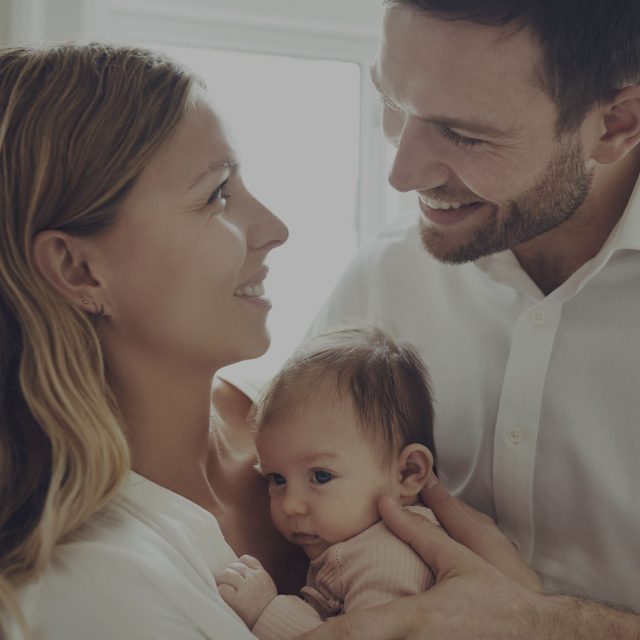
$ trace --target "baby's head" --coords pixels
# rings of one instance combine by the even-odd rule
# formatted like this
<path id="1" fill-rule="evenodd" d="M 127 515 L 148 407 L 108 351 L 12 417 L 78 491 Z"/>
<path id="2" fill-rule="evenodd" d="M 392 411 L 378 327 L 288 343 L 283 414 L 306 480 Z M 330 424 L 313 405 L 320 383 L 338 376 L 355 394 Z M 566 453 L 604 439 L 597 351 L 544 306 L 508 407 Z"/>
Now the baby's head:
<path id="1" fill-rule="evenodd" d="M 268 478 L 273 522 L 286 538 L 304 548 L 311 559 L 315 558 L 331 545 L 355 536 L 380 519 L 376 500 L 385 493 L 405 505 L 415 503 L 433 465 L 433 411 L 428 377 L 421 360 L 413 347 L 395 341 L 378 328 L 347 328 L 324 334 L 304 343 L 285 364 L 258 401 L 254 413 L 260 470 Z"/>

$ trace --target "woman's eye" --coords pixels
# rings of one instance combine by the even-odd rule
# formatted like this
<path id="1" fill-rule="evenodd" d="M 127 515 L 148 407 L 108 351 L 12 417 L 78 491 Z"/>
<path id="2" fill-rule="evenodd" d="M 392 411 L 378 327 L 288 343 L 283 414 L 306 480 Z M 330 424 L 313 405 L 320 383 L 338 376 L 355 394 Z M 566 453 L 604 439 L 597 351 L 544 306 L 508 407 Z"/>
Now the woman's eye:
<path id="1" fill-rule="evenodd" d="M 400 110 L 397 105 L 390 100 L 387 96 L 380 94 L 380 100 L 383 107 L 392 111 L 400 111 Z"/>
<path id="2" fill-rule="evenodd" d="M 325 470 L 313 470 L 311 476 L 312 474 L 312 479 L 314 483 L 320 484 L 324 484 L 332 480 L 334 476 L 329 472 Z"/>
<path id="3" fill-rule="evenodd" d="M 213 192 L 209 198 L 207 202 L 208 205 L 214 204 L 216 202 L 222 199 L 227 200 L 231 197 L 229 195 L 224 193 L 224 190 L 227 185 L 228 180 L 226 180 L 218 186 Z"/>
<path id="4" fill-rule="evenodd" d="M 281 475 L 276 473 L 272 473 L 267 475 L 267 477 L 270 483 L 279 486 L 286 484 L 286 479 Z"/>

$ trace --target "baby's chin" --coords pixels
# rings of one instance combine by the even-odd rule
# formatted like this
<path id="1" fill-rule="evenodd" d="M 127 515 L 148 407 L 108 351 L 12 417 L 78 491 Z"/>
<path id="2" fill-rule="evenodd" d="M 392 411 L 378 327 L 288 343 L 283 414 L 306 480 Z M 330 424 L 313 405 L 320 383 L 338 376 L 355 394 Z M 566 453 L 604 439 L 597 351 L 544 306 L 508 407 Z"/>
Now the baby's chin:
<path id="1" fill-rule="evenodd" d="M 321 556 L 324 552 L 332 546 L 332 544 L 329 544 L 323 541 L 316 544 L 304 545 L 301 546 L 309 558 L 310 560 L 314 560 Z"/>
<path id="2" fill-rule="evenodd" d="M 290 533 L 285 536 L 292 543 L 302 548 L 310 559 L 313 560 L 320 556 L 324 551 L 330 547 L 332 543 L 328 543 L 315 534 Z"/>

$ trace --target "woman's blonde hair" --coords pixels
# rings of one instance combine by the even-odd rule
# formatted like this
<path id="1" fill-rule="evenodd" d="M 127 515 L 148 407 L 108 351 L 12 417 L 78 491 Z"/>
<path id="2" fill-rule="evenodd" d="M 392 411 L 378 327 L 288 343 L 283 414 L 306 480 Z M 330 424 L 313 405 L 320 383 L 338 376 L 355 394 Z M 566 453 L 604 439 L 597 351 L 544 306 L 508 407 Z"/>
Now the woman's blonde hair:
<path id="1" fill-rule="evenodd" d="M 115 224 L 120 203 L 159 145 L 168 138 L 192 102 L 193 88 L 200 81 L 171 60 L 143 49 L 97 45 L 63 45 L 40 47 L 16 47 L 0 49 L 0 614 L 12 615 L 26 631 L 17 603 L 16 590 L 38 576 L 50 561 L 55 544 L 64 541 L 115 494 L 129 466 L 128 448 L 99 338 L 98 324 L 48 285 L 35 266 L 31 248 L 35 235 L 44 230 L 61 230 L 73 235 L 97 235 Z"/>

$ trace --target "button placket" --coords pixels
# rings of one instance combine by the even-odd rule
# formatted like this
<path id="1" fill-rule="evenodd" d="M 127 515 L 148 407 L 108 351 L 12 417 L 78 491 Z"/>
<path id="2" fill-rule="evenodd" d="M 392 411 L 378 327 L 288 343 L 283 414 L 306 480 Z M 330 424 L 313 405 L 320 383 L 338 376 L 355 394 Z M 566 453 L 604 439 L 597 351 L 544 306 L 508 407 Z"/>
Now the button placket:
<path id="1" fill-rule="evenodd" d="M 561 305 L 551 305 L 544 309 L 532 309 L 522 315 L 515 326 L 500 397 L 494 442 L 493 477 L 494 501 L 499 524 L 511 539 L 517 542 L 524 556 L 528 558 L 532 549 L 533 524 L 532 519 L 532 495 L 536 449 L 542 399 L 546 375 L 561 314 Z"/>
<path id="2" fill-rule="evenodd" d="M 541 326 L 545 323 L 547 315 L 545 311 L 541 309 L 537 309 L 531 311 L 529 315 L 531 323 L 535 326 Z"/>

